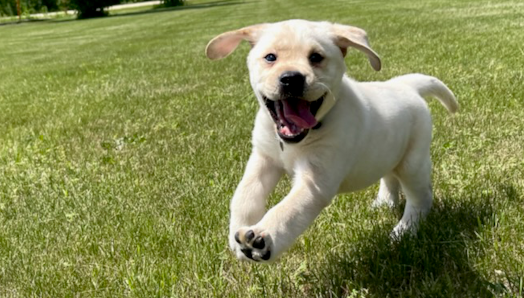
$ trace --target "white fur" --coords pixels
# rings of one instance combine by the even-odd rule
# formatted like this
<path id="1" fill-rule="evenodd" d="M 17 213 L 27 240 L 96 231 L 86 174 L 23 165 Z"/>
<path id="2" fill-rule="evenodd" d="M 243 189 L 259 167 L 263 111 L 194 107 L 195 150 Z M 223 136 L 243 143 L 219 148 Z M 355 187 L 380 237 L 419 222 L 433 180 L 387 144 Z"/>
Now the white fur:
<path id="1" fill-rule="evenodd" d="M 333 38 L 326 23 L 306 23 L 316 29 L 304 33 L 304 21 L 288 21 L 266 25 L 264 31 L 257 31 L 259 41 L 252 50 L 248 59 L 251 81 L 256 95 L 261 102 L 261 107 L 256 117 L 253 133 L 253 150 L 246 167 L 244 175 L 232 199 L 229 244 L 239 259 L 246 259 L 246 250 L 254 261 L 273 261 L 295 241 L 338 193 L 357 191 L 369 186 L 380 180 L 380 189 L 373 206 L 387 205 L 392 206 L 397 204 L 400 189 L 404 192 L 407 201 L 403 216 L 391 234 L 398 237 L 408 230 L 414 231 L 420 218 L 428 213 L 432 205 L 430 148 L 432 124 L 430 114 L 423 96 L 435 96 L 451 112 L 456 112 L 458 105 L 451 91 L 439 79 L 421 74 L 411 74 L 395 78 L 385 82 L 357 82 L 344 75 L 343 55 L 333 49 L 340 49 L 325 37 Z M 320 80 L 329 92 L 325 105 L 330 108 L 317 118 L 323 123 L 319 130 L 311 130 L 306 138 L 297 144 L 282 144 L 275 132 L 275 125 L 262 101 L 261 95 L 269 82 L 267 71 L 262 69 L 257 59 L 268 47 L 277 42 L 271 37 L 286 29 L 290 39 L 300 31 L 302 42 L 322 44 L 327 60 L 326 69 L 312 69 L 311 85 Z M 292 177 L 292 189 L 278 204 L 266 212 L 265 201 L 285 172 Z M 263 237 L 265 246 L 257 249 L 244 235 L 251 230 L 256 237 Z M 268 260 L 261 259 L 269 250 L 271 255 Z M 240 244 L 235 238 L 235 234 L 240 235 Z"/>

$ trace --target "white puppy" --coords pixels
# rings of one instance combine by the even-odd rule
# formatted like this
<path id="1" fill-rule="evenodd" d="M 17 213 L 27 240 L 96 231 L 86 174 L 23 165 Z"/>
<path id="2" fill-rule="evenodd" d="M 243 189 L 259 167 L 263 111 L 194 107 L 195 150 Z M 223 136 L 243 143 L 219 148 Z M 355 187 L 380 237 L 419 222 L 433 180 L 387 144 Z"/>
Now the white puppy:
<path id="1" fill-rule="evenodd" d="M 260 104 L 252 136 L 253 149 L 244 174 L 231 202 L 229 243 L 238 258 L 262 262 L 272 262 L 295 241 L 338 193 L 355 191 L 371 185 L 380 179 L 380 189 L 373 206 L 397 204 L 400 190 L 404 192 L 407 201 L 403 216 L 393 231 L 393 236 L 399 236 L 407 230 L 414 231 L 420 218 L 427 214 L 432 204 L 430 146 L 432 125 L 429 111 L 423 97 L 429 95 L 435 96 L 451 112 L 458 110 L 458 104 L 452 92 L 436 78 L 419 74 L 410 74 L 382 82 L 359 83 L 347 77 L 344 60 L 348 47 L 356 48 L 367 55 L 374 70 L 381 69 L 380 57 L 370 48 L 365 31 L 359 28 L 325 22 L 312 22 L 301 20 L 291 20 L 277 23 L 256 25 L 221 34 L 210 41 L 205 52 L 210 59 L 226 58 L 244 39 L 253 45 L 247 60 L 252 87 Z M 292 177 L 292 189 L 284 199 L 266 213 L 265 201 L 285 172 Z"/>

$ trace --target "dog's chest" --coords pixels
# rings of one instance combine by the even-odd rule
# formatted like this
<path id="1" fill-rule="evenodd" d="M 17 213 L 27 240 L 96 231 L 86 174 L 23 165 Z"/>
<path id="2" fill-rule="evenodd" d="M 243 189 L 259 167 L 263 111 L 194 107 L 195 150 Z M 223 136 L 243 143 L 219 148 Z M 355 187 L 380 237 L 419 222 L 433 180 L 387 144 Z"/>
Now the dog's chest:
<path id="1" fill-rule="evenodd" d="M 272 158 L 273 160 L 277 162 L 278 166 L 284 169 L 289 175 L 293 175 L 297 165 L 297 161 L 303 159 L 305 153 L 304 142 L 293 144 L 285 142 L 278 137 L 275 127 L 271 119 L 267 119 L 267 116 L 263 113 L 259 113 L 253 133 L 253 143 L 257 150 Z"/>
<path id="2" fill-rule="evenodd" d="M 295 168 L 296 170 L 297 163 L 299 159 L 304 153 L 300 145 L 294 144 L 287 144 L 284 142 L 279 142 L 278 147 L 278 156 L 282 166 L 289 175 L 293 175 Z"/>

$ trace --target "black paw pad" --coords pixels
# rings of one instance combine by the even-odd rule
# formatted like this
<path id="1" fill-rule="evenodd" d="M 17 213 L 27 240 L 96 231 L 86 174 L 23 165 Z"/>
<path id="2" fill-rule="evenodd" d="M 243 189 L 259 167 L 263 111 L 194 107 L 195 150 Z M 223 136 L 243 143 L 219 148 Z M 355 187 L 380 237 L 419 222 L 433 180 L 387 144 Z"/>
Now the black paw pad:
<path id="1" fill-rule="evenodd" d="M 270 259 L 271 255 L 271 252 L 268 250 L 261 258 L 261 259 L 266 260 L 266 261 Z"/>
<path id="2" fill-rule="evenodd" d="M 234 236 L 235 241 L 239 244 L 241 244 L 239 236 L 239 232 L 236 232 Z"/>
<path id="3" fill-rule="evenodd" d="M 246 242 L 251 242 L 255 236 L 255 234 L 253 230 L 250 230 L 246 232 L 245 237 Z"/>
<path id="4" fill-rule="evenodd" d="M 259 249 L 263 249 L 265 246 L 265 241 L 263 237 L 259 236 L 257 237 L 256 237 L 252 245 L 254 248 Z"/>
<path id="5" fill-rule="evenodd" d="M 251 249 L 241 249 L 242 253 L 248 258 L 253 260 L 252 253 Z"/>

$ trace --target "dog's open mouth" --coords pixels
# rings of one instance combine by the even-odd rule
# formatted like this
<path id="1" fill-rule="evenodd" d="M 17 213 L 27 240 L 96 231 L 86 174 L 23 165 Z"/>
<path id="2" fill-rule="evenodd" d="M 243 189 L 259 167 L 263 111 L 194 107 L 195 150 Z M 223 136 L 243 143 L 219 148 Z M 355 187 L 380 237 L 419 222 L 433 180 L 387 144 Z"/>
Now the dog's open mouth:
<path id="1" fill-rule="evenodd" d="M 284 141 L 292 143 L 298 143 L 307 136 L 309 129 L 317 127 L 319 124 L 315 117 L 315 116 L 323 102 L 325 94 L 317 100 L 316 101 L 310 102 L 300 98 L 294 98 L 292 97 L 276 101 L 263 97 L 266 106 L 276 125 L 278 135 Z"/>

